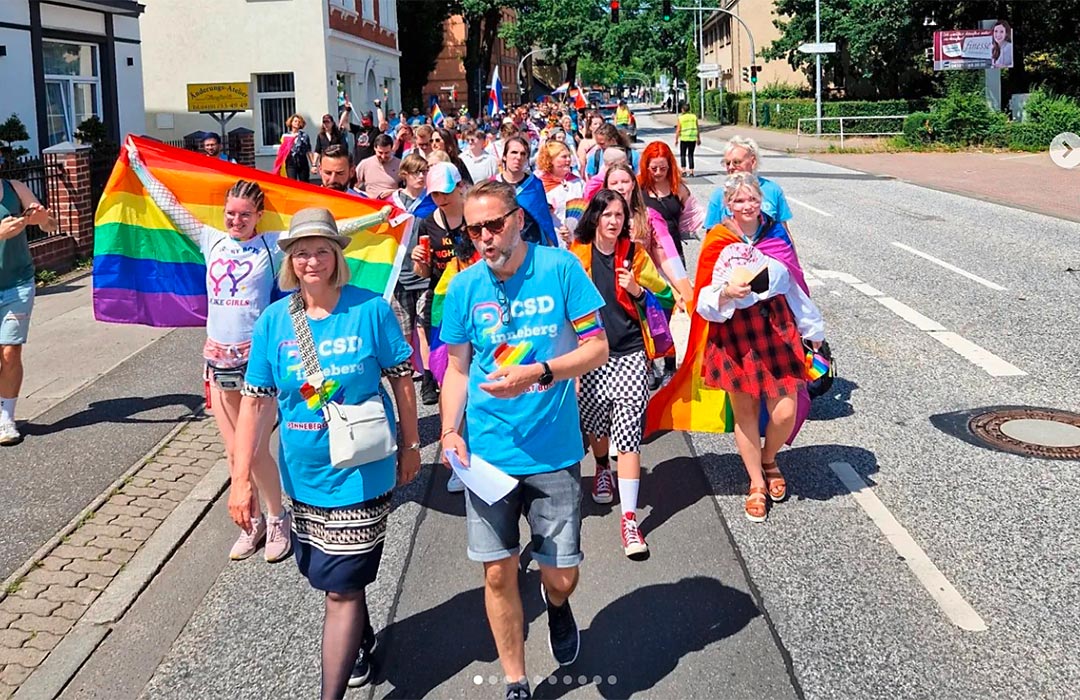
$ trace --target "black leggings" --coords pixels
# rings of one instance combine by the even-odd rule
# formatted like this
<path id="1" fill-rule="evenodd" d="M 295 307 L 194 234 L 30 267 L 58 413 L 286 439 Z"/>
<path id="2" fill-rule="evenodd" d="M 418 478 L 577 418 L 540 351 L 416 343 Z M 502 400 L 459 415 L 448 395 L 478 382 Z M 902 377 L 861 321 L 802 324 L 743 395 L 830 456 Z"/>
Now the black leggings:
<path id="1" fill-rule="evenodd" d="M 680 148 L 680 164 L 683 169 L 688 169 L 692 171 L 695 169 L 694 160 L 694 153 L 697 145 L 696 141 L 690 141 L 680 140 L 679 144 Z"/>

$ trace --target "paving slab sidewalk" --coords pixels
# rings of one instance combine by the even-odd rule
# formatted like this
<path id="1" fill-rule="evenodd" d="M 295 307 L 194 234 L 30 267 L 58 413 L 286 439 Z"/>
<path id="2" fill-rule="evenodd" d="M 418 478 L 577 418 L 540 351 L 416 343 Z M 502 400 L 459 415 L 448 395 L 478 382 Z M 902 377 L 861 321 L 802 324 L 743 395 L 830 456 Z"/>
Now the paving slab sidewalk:
<path id="1" fill-rule="evenodd" d="M 120 479 L 8 578 L 0 592 L 0 698 L 51 698 L 104 638 L 190 529 L 226 485 L 228 475 L 217 429 L 212 419 L 202 416 L 180 424 L 157 448 L 130 468 Z"/>
<path id="2" fill-rule="evenodd" d="M 838 145 L 837 141 L 803 136 L 800 141 L 793 133 L 744 126 L 707 124 L 702 130 L 703 142 L 713 148 L 720 148 L 723 142 L 737 134 L 754 138 L 762 148 L 794 154 L 810 159 L 931 188 L 1073 221 L 1080 221 L 1080 168 L 1068 170 L 1054 164 L 1047 153 L 1019 153 L 986 151 L 903 153 L 878 152 L 864 153 L 823 152 Z M 654 110 L 651 118 L 674 129 L 675 116 Z M 860 143 L 852 140 L 852 147 Z"/>

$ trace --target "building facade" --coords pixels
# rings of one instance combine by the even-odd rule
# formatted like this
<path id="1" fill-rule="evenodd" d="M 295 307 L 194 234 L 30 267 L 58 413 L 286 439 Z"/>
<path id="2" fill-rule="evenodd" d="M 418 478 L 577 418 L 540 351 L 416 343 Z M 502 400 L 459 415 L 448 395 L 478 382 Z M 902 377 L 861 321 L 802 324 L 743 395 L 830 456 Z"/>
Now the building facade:
<path id="1" fill-rule="evenodd" d="M 123 133 L 142 131 L 144 123 L 142 61 L 140 47 L 140 18 L 145 6 L 129 0 L 3 0 L 0 4 L 0 122 L 15 114 L 23 122 L 31 139 L 18 144 L 35 154 L 49 146 L 72 140 L 80 124 L 90 117 L 97 117 L 105 124 L 112 139 L 118 143 Z"/>
<path id="2" fill-rule="evenodd" d="M 313 141 L 325 112 L 337 117 L 346 95 L 358 113 L 375 109 L 374 99 L 385 100 L 386 109 L 400 110 L 400 57 L 395 0 L 189 0 L 152 0 L 143 19 L 146 106 L 145 133 L 163 140 L 177 140 L 196 131 L 217 131 L 217 121 L 207 114 L 188 112 L 187 85 L 198 83 L 248 83 L 251 107 L 234 115 L 226 129 L 247 128 L 254 131 L 257 168 L 270 168 L 288 117 L 297 112 L 307 121 L 306 131 Z"/>
<path id="3" fill-rule="evenodd" d="M 433 97 L 438 97 L 444 114 L 455 113 L 468 102 L 467 83 L 464 61 L 466 53 L 466 25 L 462 15 L 453 15 L 444 22 L 444 45 L 424 90 L 422 111 L 427 110 Z M 503 90 L 502 97 L 504 104 L 517 104 L 520 100 L 517 72 L 520 57 L 518 51 L 509 45 L 501 38 L 497 38 L 492 53 L 492 69 L 497 67 Z M 486 105 L 492 75 L 489 68 L 488 74 L 472 76 L 475 91 L 479 85 L 481 91 L 481 104 Z M 516 15 L 512 9 L 503 9 L 501 22 L 506 23 L 516 21 Z"/>
<path id="4" fill-rule="evenodd" d="M 720 65 L 721 78 L 705 80 L 707 89 L 712 89 L 722 86 L 725 91 L 741 92 L 750 90 L 750 84 L 742 80 L 742 68 L 751 66 L 750 45 L 746 31 L 740 23 L 727 14 L 716 12 L 707 18 L 703 30 L 703 49 L 701 62 Z M 726 0 L 723 4 L 725 10 L 736 15 L 746 23 L 753 37 L 755 52 L 760 56 L 761 50 L 780 37 L 780 30 L 772 23 L 780 17 L 775 10 L 775 3 L 770 0 Z M 765 61 L 759 58 L 756 63 L 763 68 L 758 74 L 758 89 L 773 83 L 784 83 L 801 86 L 809 86 L 807 78 L 802 72 L 794 70 L 785 60 Z"/>

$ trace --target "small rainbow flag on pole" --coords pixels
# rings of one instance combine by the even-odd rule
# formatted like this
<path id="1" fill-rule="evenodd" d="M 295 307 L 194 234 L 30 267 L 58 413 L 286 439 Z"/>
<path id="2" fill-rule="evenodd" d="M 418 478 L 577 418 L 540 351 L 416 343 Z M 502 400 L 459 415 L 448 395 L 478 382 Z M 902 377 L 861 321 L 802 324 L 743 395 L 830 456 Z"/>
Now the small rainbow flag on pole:
<path id="1" fill-rule="evenodd" d="M 93 307 L 97 321 L 165 327 L 195 327 L 205 325 L 207 303 L 205 258 L 196 243 L 179 230 L 152 200 L 128 162 L 127 150 L 122 148 L 96 212 L 93 284 Z M 224 221 L 225 193 L 240 179 L 257 182 L 265 193 L 266 210 L 259 224 L 258 231 L 286 231 L 293 213 L 305 207 L 326 207 L 339 221 L 374 214 L 386 205 L 286 179 L 143 138 L 131 137 L 146 167 L 194 217 L 209 226 L 220 229 Z M 351 272 L 351 284 L 385 296 L 392 293 L 408 246 L 412 225 L 408 216 L 396 211 L 389 221 L 354 235 L 345 253 Z"/>
<path id="2" fill-rule="evenodd" d="M 439 105 L 438 99 L 436 96 L 432 96 L 431 101 L 431 113 L 432 123 L 437 127 L 442 127 L 445 121 L 445 117 Z"/>

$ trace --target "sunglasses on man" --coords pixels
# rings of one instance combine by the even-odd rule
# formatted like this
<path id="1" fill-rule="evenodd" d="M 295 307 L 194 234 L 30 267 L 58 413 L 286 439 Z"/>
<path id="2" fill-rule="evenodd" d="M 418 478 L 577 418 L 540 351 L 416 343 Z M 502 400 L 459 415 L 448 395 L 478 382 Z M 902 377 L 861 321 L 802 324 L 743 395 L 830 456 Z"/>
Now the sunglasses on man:
<path id="1" fill-rule="evenodd" d="M 520 206 L 515 206 L 503 215 L 495 219 L 475 224 L 466 225 L 465 230 L 469 237 L 475 241 L 481 238 L 485 229 L 493 235 L 498 235 L 502 233 L 506 226 L 508 218 L 519 210 Z"/>

